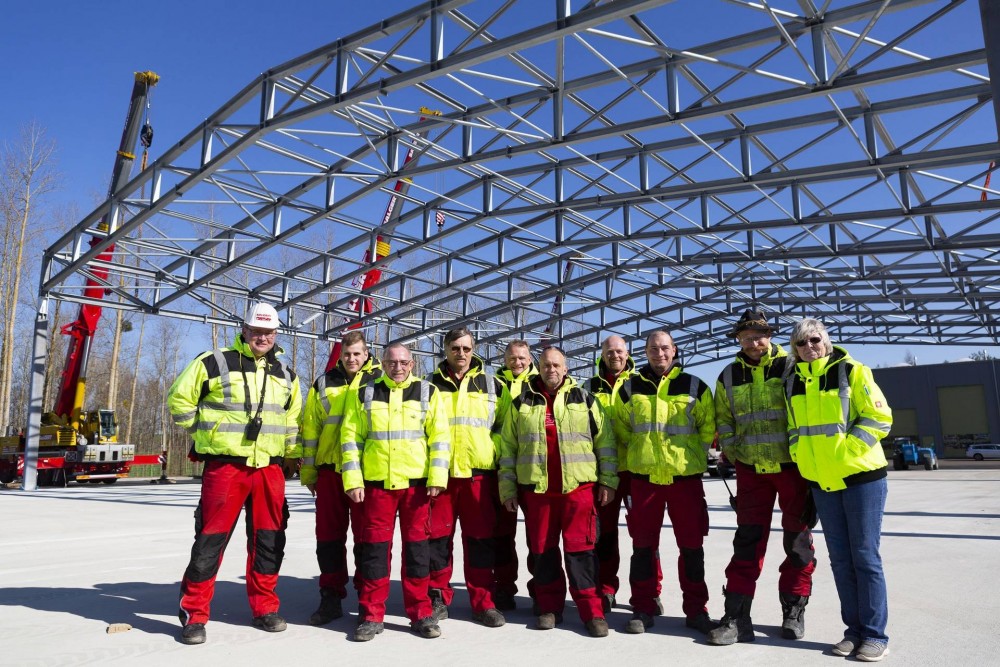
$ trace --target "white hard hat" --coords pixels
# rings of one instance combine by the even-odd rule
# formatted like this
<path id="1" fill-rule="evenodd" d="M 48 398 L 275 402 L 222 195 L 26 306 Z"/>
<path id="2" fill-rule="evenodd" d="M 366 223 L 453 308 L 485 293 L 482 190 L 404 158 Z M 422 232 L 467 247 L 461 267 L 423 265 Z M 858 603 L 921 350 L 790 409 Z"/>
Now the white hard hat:
<path id="1" fill-rule="evenodd" d="M 278 314 L 274 307 L 266 303 L 255 303 L 249 310 L 246 317 L 245 324 L 250 327 L 274 330 L 279 328 L 280 324 Z"/>

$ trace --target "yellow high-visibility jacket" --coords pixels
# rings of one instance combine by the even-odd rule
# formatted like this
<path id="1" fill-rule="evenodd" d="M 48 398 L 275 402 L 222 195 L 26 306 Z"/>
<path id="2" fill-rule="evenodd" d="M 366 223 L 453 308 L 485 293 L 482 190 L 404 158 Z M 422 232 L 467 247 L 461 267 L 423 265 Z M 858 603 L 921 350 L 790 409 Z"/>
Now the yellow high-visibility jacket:
<path id="1" fill-rule="evenodd" d="M 623 469 L 635 474 L 648 476 L 651 483 L 667 485 L 673 482 L 674 477 L 700 475 L 707 471 L 707 451 L 715 436 L 715 412 L 712 394 L 708 386 L 697 377 L 686 373 L 676 364 L 664 377 L 658 377 L 653 369 L 648 365 L 631 375 L 616 394 L 614 412 L 615 431 L 618 442 L 624 445 L 626 455 Z"/>
<path id="2" fill-rule="evenodd" d="M 398 384 L 385 374 L 369 379 L 347 398 L 341 435 L 343 481 L 345 490 L 362 487 L 365 482 L 379 482 L 388 491 L 423 484 L 446 488 L 451 454 L 447 413 L 440 394 L 431 384 L 412 375 Z"/>
<path id="3" fill-rule="evenodd" d="M 512 399 L 520 394 L 523 383 L 531 377 L 538 374 L 538 370 L 534 363 L 531 363 L 528 368 L 516 377 L 511 370 L 505 367 L 501 368 L 497 376 L 506 386 Z"/>
<path id="4" fill-rule="evenodd" d="M 587 389 L 602 405 L 609 420 L 611 420 L 614 398 L 618 390 L 635 371 L 635 364 L 632 358 L 628 357 L 626 361 L 626 366 L 616 379 L 614 386 L 610 385 L 605 378 L 608 370 L 602 359 L 598 358 L 597 363 L 597 374 L 588 381 Z M 625 456 L 624 443 L 618 445 L 618 459 L 620 463 L 624 462 Z"/>
<path id="5" fill-rule="evenodd" d="M 832 354 L 811 362 L 798 362 L 786 381 L 790 454 L 804 478 L 816 483 L 825 491 L 844 490 L 856 476 L 888 467 L 880 440 L 888 435 L 892 422 L 891 411 L 869 368 L 851 358 L 844 348 L 834 346 Z"/>
<path id="6" fill-rule="evenodd" d="M 361 383 L 381 374 L 381 370 L 374 358 L 369 358 L 363 367 L 350 380 L 341 362 L 328 372 L 318 377 L 310 389 L 306 399 L 302 422 L 303 456 L 300 469 L 300 480 L 303 485 L 316 484 L 319 466 L 333 466 L 337 472 L 341 472 L 341 428 L 347 396 L 351 392 L 356 392 Z"/>
<path id="7" fill-rule="evenodd" d="M 474 471 L 492 471 L 497 469 L 498 451 L 495 439 L 498 435 L 504 415 L 510 404 L 510 395 L 505 387 L 479 357 L 473 357 L 469 369 L 457 385 L 448 372 L 447 361 L 442 362 L 428 379 L 440 393 L 447 413 L 451 436 L 451 458 L 450 477 L 461 478 L 473 477 Z"/>
<path id="8" fill-rule="evenodd" d="M 610 425 L 599 402 L 568 376 L 554 397 L 553 414 L 556 423 L 561 464 L 563 494 L 569 493 L 584 483 L 597 482 L 610 488 L 617 488 L 617 454 Z M 504 420 L 500 440 L 499 490 L 502 503 L 517 495 L 517 484 L 532 485 L 536 493 L 545 493 L 548 487 L 547 461 L 548 455 L 545 424 L 546 400 L 543 394 L 534 388 L 534 381 L 522 383 L 521 394 L 513 400 Z"/>
<path id="9" fill-rule="evenodd" d="M 721 373 L 716 384 L 715 399 L 716 422 L 722 450 L 730 461 L 738 461 L 752 467 L 760 474 L 780 472 L 782 464 L 791 464 L 788 448 L 787 416 L 783 375 L 790 360 L 783 348 L 773 343 L 757 365 L 748 364 L 742 352 Z"/>
<path id="10" fill-rule="evenodd" d="M 268 466 L 273 458 L 297 458 L 301 456 L 301 446 L 298 441 L 301 394 L 297 377 L 285 363 L 276 358 L 282 351 L 278 346 L 257 360 L 239 333 L 231 347 L 209 351 L 200 355 L 181 372 L 168 391 L 167 404 L 174 422 L 192 435 L 196 454 L 206 459 L 222 457 L 239 461 L 249 467 L 260 468 Z M 247 424 L 257 413 L 259 405 L 262 424 L 256 442 L 245 439 Z M 262 385 L 265 399 L 261 402 Z"/>

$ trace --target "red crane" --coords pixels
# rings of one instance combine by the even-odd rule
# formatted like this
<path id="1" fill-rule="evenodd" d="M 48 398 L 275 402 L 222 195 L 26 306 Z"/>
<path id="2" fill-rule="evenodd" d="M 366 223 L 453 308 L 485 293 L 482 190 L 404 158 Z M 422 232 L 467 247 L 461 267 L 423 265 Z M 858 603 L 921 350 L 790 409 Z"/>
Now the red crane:
<path id="1" fill-rule="evenodd" d="M 359 314 L 360 318 L 348 317 L 344 319 L 344 332 L 364 327 L 364 316 L 374 311 L 374 304 L 369 295 L 381 279 L 382 272 L 381 268 L 371 268 L 361 277 L 356 277 L 351 286 L 361 289 L 361 295 L 350 302 L 348 309 Z M 403 198 L 410 186 L 410 180 L 404 177 L 397 180 L 379 228 L 391 228 L 396 222 L 401 214 Z M 391 251 L 390 243 L 380 235 L 376 235 L 375 260 L 371 256 L 371 249 L 366 249 L 362 262 L 368 266 L 386 257 Z M 325 371 L 330 371 L 337 365 L 341 352 L 342 342 L 338 339 L 333 345 Z M 400 171 L 405 171 L 406 166 L 412 162 L 416 164 L 417 157 L 415 149 L 412 145 L 408 149 Z M 421 122 L 428 116 L 441 116 L 440 112 L 421 107 Z M 429 130 L 416 133 L 420 137 L 426 136 Z"/>

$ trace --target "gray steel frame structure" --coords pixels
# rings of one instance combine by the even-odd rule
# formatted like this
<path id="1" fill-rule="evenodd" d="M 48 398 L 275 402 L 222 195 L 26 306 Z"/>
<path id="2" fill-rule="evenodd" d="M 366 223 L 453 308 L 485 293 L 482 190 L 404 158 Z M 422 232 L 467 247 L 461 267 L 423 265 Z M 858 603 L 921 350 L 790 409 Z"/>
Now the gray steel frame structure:
<path id="1" fill-rule="evenodd" d="M 512 338 L 562 343 L 576 368 L 591 363 L 600 338 L 615 332 L 636 341 L 658 327 L 671 330 L 688 366 L 710 361 L 733 348 L 725 333 L 745 306 L 756 303 L 784 325 L 806 315 L 823 319 L 838 342 L 990 345 L 1000 343 L 1000 191 L 985 185 L 997 154 L 997 87 L 1000 83 L 1000 10 L 986 0 L 432 0 L 265 72 L 50 246 L 44 255 L 36 359 L 44 360 L 47 299 L 84 303 L 83 283 L 108 243 L 117 246 L 108 270 L 106 307 L 219 324 L 238 323 L 250 302 L 263 299 L 277 306 L 288 334 L 332 340 L 360 316 L 353 307 L 378 233 L 392 244 L 364 324 L 431 353 L 441 332 L 462 325 L 472 326 L 492 357 Z M 410 179 L 401 214 L 390 226 L 379 226 L 395 182 Z M 412 147 L 417 157 L 402 169 L 403 155 Z M 96 229 L 107 216 L 110 232 Z"/>

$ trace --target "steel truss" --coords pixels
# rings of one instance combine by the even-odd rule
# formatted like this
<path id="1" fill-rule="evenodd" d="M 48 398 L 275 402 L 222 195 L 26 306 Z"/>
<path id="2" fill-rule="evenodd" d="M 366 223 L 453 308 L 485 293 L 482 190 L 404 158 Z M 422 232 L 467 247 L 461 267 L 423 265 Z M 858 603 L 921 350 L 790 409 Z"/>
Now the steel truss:
<path id="1" fill-rule="evenodd" d="M 115 243 L 106 281 L 109 307 L 205 322 L 237 323 L 251 300 L 264 299 L 278 306 L 288 334 L 333 340 L 358 312 L 350 308 L 378 232 L 392 243 L 366 324 L 431 353 L 441 332 L 467 323 L 493 355 L 512 337 L 561 341 L 577 367 L 590 363 L 599 340 L 612 331 L 638 340 L 655 328 L 670 329 L 690 366 L 732 353 L 725 332 L 744 307 L 758 303 L 785 325 L 804 315 L 822 318 L 841 342 L 992 344 L 1000 343 L 1000 192 L 985 185 L 998 152 L 994 83 L 1000 76 L 1000 19 L 988 0 L 606 0 L 434 0 L 284 64 L 260 76 L 51 246 L 45 254 L 40 293 L 51 299 L 80 302 L 101 250 Z M 394 183 L 410 178 L 401 215 L 391 228 L 378 227 Z M 418 156 L 402 170 L 402 157 L 411 146 Z M 112 221 L 110 234 L 97 231 L 103 217 Z"/>

